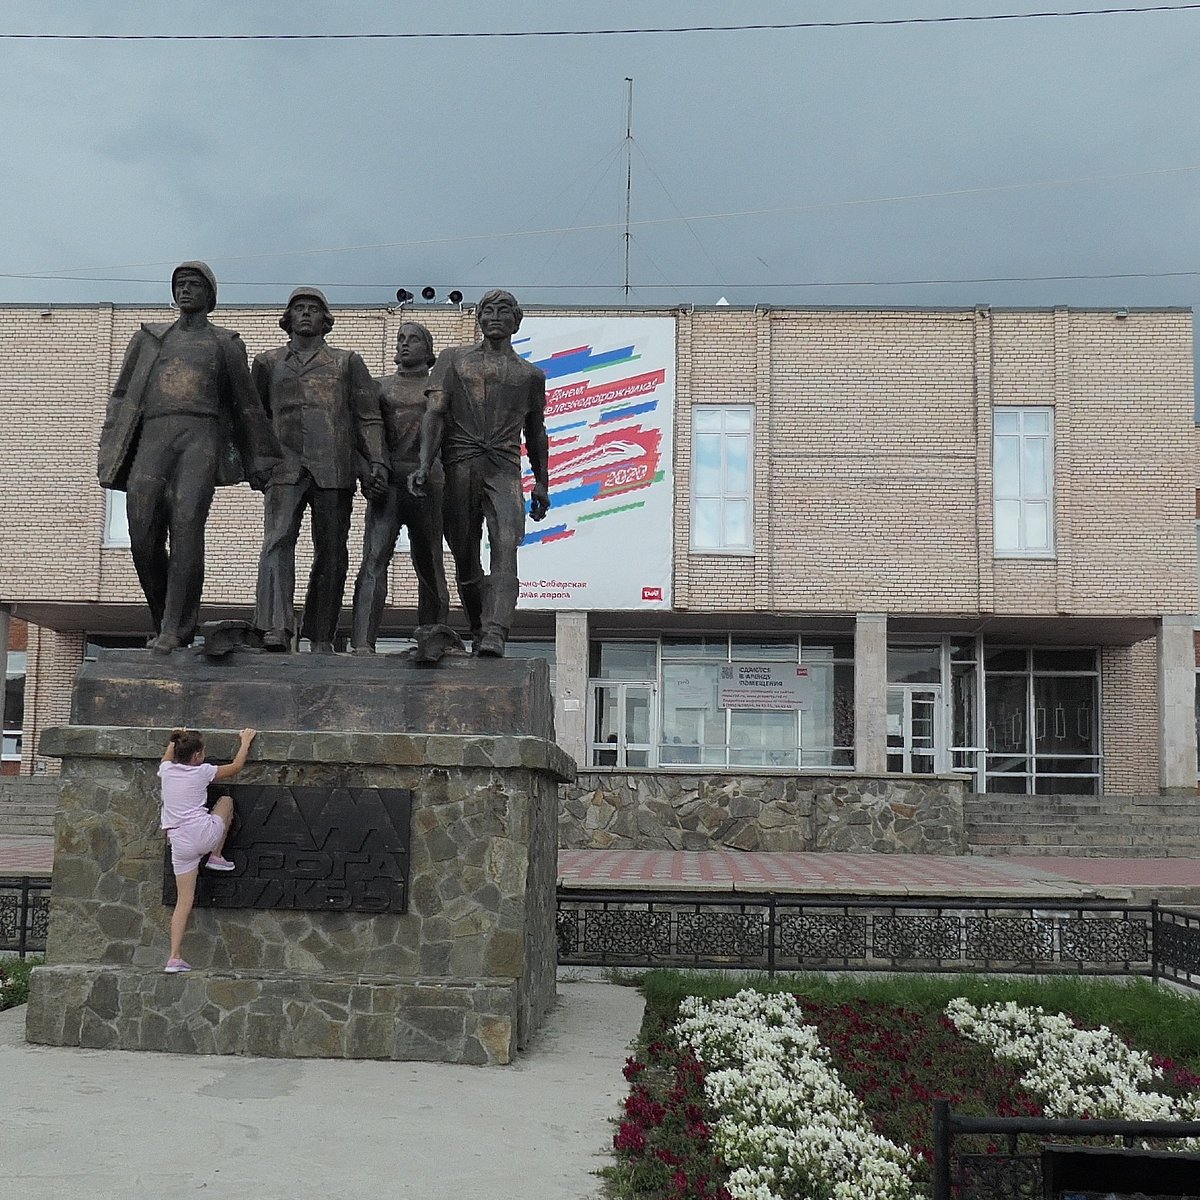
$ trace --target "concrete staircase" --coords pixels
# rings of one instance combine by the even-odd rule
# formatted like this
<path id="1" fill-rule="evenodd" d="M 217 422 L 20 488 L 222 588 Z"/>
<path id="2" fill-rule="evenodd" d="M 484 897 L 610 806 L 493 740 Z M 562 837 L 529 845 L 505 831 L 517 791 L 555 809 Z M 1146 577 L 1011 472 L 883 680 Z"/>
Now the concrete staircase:
<path id="1" fill-rule="evenodd" d="M 59 779 L 12 776 L 0 776 L 0 835 L 33 836 L 53 836 L 59 784 Z"/>
<path id="2" fill-rule="evenodd" d="M 963 806 L 969 852 L 978 855 L 1120 857 L 1200 857 L 1200 796 L 1190 794 L 1155 796 L 1109 795 L 1103 796 L 968 794 Z"/>

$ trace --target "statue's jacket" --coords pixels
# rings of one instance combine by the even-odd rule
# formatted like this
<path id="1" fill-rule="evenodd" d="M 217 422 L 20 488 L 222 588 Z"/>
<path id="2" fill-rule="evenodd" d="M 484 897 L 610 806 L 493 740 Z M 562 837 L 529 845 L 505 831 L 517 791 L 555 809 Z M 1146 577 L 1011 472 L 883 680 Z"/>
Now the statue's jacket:
<path id="1" fill-rule="evenodd" d="M 274 470 L 271 482 L 296 484 L 307 470 L 319 488 L 354 488 L 361 463 L 386 465 L 388 460 L 378 388 L 359 354 L 322 343 L 311 357 L 303 359 L 286 344 L 256 356 L 252 368 L 253 382 L 281 446 L 283 460 Z"/>
<path id="2" fill-rule="evenodd" d="M 448 348 L 442 352 L 431 374 L 429 392 L 442 392 L 446 402 L 446 421 L 442 450 L 443 462 L 448 466 L 479 460 L 503 474 L 520 474 L 521 438 L 529 428 L 544 429 L 545 393 L 545 373 L 510 350 L 501 355 L 486 353 L 481 344 Z"/>
<path id="3" fill-rule="evenodd" d="M 219 411 L 221 434 L 215 481 L 218 486 L 232 485 L 248 480 L 260 491 L 282 458 L 280 447 L 252 382 L 244 344 L 237 332 L 209 323 L 209 327 L 221 352 Z M 102 487 L 124 491 L 143 426 L 147 388 L 167 335 L 174 327 L 174 323 L 143 323 L 130 342 L 108 405 L 100 437 L 97 475 Z"/>

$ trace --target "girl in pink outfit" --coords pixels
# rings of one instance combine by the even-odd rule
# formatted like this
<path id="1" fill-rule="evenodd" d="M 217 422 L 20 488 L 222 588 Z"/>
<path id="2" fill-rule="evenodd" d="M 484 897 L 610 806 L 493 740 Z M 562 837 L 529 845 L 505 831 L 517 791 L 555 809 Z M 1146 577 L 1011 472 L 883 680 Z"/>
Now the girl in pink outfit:
<path id="1" fill-rule="evenodd" d="M 234 871 L 235 864 L 221 856 L 235 808 L 231 796 L 221 796 L 210 812 L 205 805 L 209 784 L 236 776 L 245 765 L 250 745 L 257 732 L 253 729 L 241 730 L 239 751 L 232 762 L 221 766 L 204 762 L 204 740 L 197 732 L 175 729 L 161 759 L 159 770 L 162 788 L 161 824 L 170 842 L 177 892 L 177 899 L 170 925 L 171 946 L 169 959 L 164 969 L 166 973 L 187 972 L 191 967 L 181 958 L 182 941 L 194 902 L 196 885 L 201 859 L 208 854 L 206 868 L 218 871 Z"/>

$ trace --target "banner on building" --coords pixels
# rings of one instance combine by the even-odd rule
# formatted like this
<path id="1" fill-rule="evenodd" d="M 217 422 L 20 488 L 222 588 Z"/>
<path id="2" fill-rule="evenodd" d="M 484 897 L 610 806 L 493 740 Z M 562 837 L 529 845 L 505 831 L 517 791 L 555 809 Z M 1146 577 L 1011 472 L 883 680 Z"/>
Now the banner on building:
<path id="1" fill-rule="evenodd" d="M 520 605 L 531 610 L 661 610 L 670 608 L 673 546 L 673 426 L 675 395 L 675 321 L 668 317 L 530 317 L 526 318 L 513 341 L 514 351 L 546 371 L 551 509 L 542 523 L 528 522 L 519 555 Z M 527 470 L 523 481 L 527 497 L 534 481 Z"/>
<path id="2" fill-rule="evenodd" d="M 808 668 L 785 663 L 733 662 L 721 666 L 718 681 L 718 707 L 724 709 L 751 710 L 798 710 L 807 711 L 810 707 L 810 684 Z"/>

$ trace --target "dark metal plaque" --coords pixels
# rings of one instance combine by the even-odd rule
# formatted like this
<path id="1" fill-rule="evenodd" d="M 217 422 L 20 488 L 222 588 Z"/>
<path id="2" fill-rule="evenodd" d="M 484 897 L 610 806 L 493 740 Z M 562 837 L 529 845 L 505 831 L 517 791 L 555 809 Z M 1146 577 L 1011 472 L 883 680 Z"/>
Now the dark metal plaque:
<path id="1" fill-rule="evenodd" d="M 201 865 L 197 886 L 196 907 L 351 911 L 401 913 L 407 909 L 412 790 L 399 788 L 246 786 L 221 787 L 235 802 L 235 818 L 223 854 L 237 865 L 233 872 L 215 872 Z M 163 903 L 174 906 L 176 895 L 169 845 L 165 852 Z"/>

